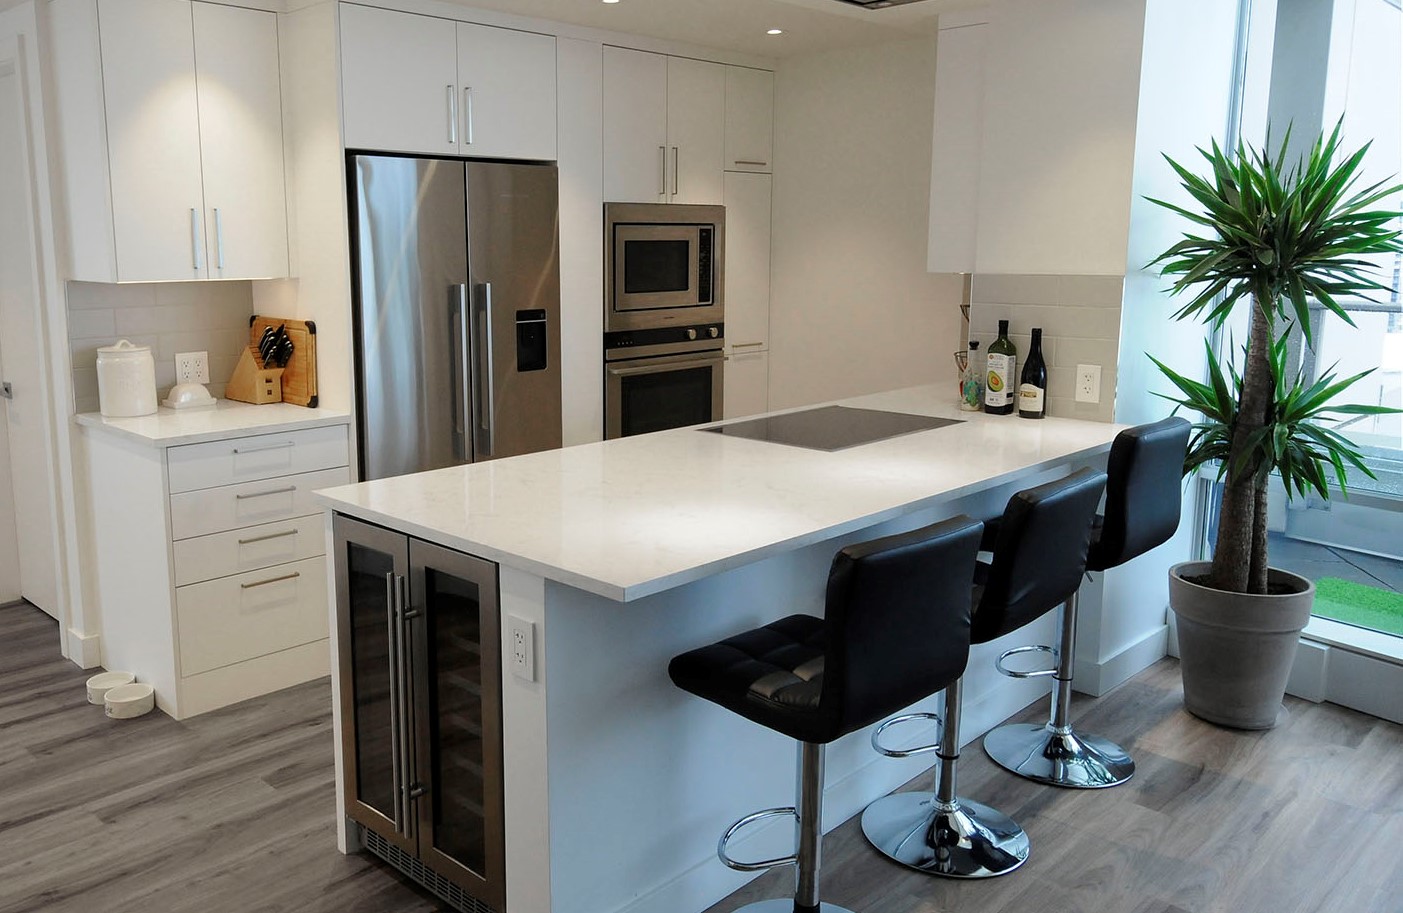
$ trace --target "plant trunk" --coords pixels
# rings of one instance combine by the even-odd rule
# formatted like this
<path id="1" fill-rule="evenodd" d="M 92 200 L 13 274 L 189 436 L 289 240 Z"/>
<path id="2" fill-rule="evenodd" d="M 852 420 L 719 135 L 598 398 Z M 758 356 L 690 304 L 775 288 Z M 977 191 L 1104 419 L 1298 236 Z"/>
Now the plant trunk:
<path id="1" fill-rule="evenodd" d="M 1274 387 L 1269 360 L 1271 340 L 1270 322 L 1264 308 L 1269 306 L 1260 295 L 1254 293 L 1247 358 L 1243 373 L 1241 401 L 1231 441 L 1224 492 L 1219 516 L 1218 535 L 1208 585 L 1216 589 L 1244 593 L 1266 594 L 1266 485 L 1257 481 L 1258 460 L 1243 460 L 1249 437 L 1265 425 L 1272 400 Z"/>

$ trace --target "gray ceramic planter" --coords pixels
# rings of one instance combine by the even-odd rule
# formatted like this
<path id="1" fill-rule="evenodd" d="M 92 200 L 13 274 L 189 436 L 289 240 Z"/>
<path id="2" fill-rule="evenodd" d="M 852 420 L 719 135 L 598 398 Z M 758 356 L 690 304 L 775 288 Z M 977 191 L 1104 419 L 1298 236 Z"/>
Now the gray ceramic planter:
<path id="1" fill-rule="evenodd" d="M 1191 583 L 1183 578 L 1208 573 L 1209 562 L 1187 562 L 1174 565 L 1169 572 L 1170 605 L 1176 617 L 1186 709 L 1203 720 L 1238 729 L 1268 729 L 1274 726 L 1295 657 L 1299 635 L 1309 620 L 1315 592 L 1314 583 L 1302 577 L 1271 567 L 1268 580 L 1291 587 L 1293 591 L 1282 595 L 1259 596 L 1225 592 Z"/>

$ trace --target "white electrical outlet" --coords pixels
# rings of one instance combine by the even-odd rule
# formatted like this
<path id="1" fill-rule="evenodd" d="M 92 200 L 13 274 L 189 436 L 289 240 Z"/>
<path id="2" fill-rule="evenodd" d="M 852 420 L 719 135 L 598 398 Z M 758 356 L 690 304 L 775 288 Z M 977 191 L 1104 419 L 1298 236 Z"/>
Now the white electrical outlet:
<path id="1" fill-rule="evenodd" d="M 208 359 L 208 352 L 179 353 L 175 355 L 176 383 L 189 383 L 208 384 L 210 381 Z"/>
<path id="2" fill-rule="evenodd" d="M 534 643 L 534 623 L 513 615 L 508 615 L 507 621 L 508 643 L 508 661 L 513 674 L 529 682 L 535 682 Z"/>
<path id="3" fill-rule="evenodd" d="M 1094 404 L 1100 402 L 1101 373 L 1101 365 L 1078 364 L 1076 370 L 1075 401 L 1081 403 L 1090 403 Z"/>

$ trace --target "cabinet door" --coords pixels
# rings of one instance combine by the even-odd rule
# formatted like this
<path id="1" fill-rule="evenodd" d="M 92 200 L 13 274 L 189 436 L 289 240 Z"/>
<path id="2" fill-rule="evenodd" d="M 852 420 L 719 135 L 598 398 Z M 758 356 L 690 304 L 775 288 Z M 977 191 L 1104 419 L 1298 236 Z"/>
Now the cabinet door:
<path id="1" fill-rule="evenodd" d="M 407 853 L 414 853 L 413 823 L 408 812 L 407 777 L 409 694 L 405 686 L 408 649 L 400 603 L 409 569 L 408 540 L 404 535 L 339 516 L 334 520 L 334 555 L 338 642 L 338 671 L 346 814 Z"/>
<path id="2" fill-rule="evenodd" d="M 667 147 L 668 85 L 668 58 L 662 55 L 606 46 L 603 50 L 603 122 L 604 199 L 610 202 L 665 202 L 668 198 L 669 151 Z"/>
<path id="3" fill-rule="evenodd" d="M 728 172 L 724 176 L 724 203 L 726 208 L 725 333 L 729 346 L 736 351 L 753 351 L 768 348 L 771 248 L 771 175 Z"/>
<path id="4" fill-rule="evenodd" d="M 726 361 L 724 384 L 724 403 L 723 418 L 730 419 L 759 414 L 769 411 L 768 396 L 768 351 L 733 352 Z"/>
<path id="5" fill-rule="evenodd" d="M 725 109 L 725 170 L 732 171 L 772 172 L 773 95 L 773 72 L 729 65 L 726 69 Z"/>
<path id="6" fill-rule="evenodd" d="M 456 27 L 450 20 L 342 3 L 340 7 L 342 95 L 345 145 L 353 149 L 458 155 Z"/>
<path id="7" fill-rule="evenodd" d="M 672 202 L 700 204 L 721 204 L 723 191 L 726 66 L 683 58 L 669 57 L 668 62 L 668 131 L 670 179 L 668 199 Z"/>
<path id="8" fill-rule="evenodd" d="M 460 91 L 460 149 L 462 155 L 498 158 L 552 160 L 556 158 L 556 54 L 554 37 L 506 29 L 463 23 L 457 24 L 458 80 Z"/>
<path id="9" fill-rule="evenodd" d="M 204 211 L 191 4 L 182 0 L 99 0 L 98 6 L 104 100 L 107 118 L 109 162 L 118 281 L 185 280 L 208 277 L 206 242 L 202 216 Z"/>
<path id="10" fill-rule="evenodd" d="M 505 909 L 499 618 L 496 564 L 416 540 L 410 540 L 413 653 L 416 710 L 418 718 L 416 783 L 419 855 L 425 864 L 496 910 Z"/>
<path id="11" fill-rule="evenodd" d="M 195 53 L 206 220 L 211 277 L 229 279 L 285 277 L 289 271 L 277 22 L 275 13 L 198 2 L 193 4 Z"/>

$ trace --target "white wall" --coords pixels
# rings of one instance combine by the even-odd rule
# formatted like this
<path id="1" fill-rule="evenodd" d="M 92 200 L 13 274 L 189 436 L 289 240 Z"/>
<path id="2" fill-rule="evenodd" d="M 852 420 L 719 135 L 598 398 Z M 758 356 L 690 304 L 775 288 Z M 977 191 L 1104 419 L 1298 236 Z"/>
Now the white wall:
<path id="1" fill-rule="evenodd" d="M 0 399 L 0 605 L 19 599 L 21 594 L 19 571 L 17 532 L 14 522 L 15 508 L 12 487 L 12 478 L 8 439 L 7 403 Z M 0 380 L 4 377 L 3 364 L 0 364 Z"/>
<path id="2" fill-rule="evenodd" d="M 938 380 L 949 381 L 954 398 L 955 369 L 951 353 L 960 347 L 960 278 L 926 273 L 935 48 L 932 38 L 790 58 L 776 72 L 770 375 L 770 407 L 777 409 Z"/>
<path id="3" fill-rule="evenodd" d="M 1144 3 L 1121 0 L 996 0 L 991 6 L 984 88 L 985 109 L 978 211 L 976 271 L 981 273 L 1110 275 L 1123 272 L 1129 219 Z"/>

